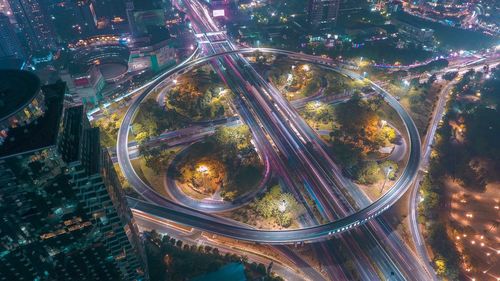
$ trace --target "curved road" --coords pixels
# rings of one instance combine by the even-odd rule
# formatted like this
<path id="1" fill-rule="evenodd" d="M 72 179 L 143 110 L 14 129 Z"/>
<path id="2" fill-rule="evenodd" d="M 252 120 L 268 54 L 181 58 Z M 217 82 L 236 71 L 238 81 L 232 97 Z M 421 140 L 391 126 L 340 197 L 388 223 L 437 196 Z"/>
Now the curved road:
<path id="1" fill-rule="evenodd" d="M 395 110 L 404 122 L 409 140 L 409 158 L 408 163 L 401 176 L 391 189 L 375 202 L 353 214 L 335 221 L 320 225 L 300 229 L 275 231 L 271 230 L 258 230 L 235 225 L 222 218 L 180 205 L 165 198 L 153 190 L 141 180 L 132 167 L 128 153 L 128 133 L 133 119 L 141 103 L 157 86 L 169 81 L 169 77 L 205 63 L 215 58 L 231 54 L 253 53 L 257 50 L 261 52 L 286 55 L 294 59 L 318 63 L 332 67 L 336 71 L 355 79 L 366 79 L 357 73 L 344 69 L 336 68 L 333 62 L 322 58 L 288 51 L 266 48 L 246 48 L 212 55 L 190 61 L 185 61 L 174 68 L 164 73 L 157 79 L 139 96 L 135 99 L 125 115 L 118 134 L 117 149 L 118 161 L 123 173 L 135 190 L 149 202 L 143 201 L 133 198 L 128 198 L 130 207 L 148 214 L 168 219 L 183 224 L 221 235 L 237 239 L 256 242 L 275 244 L 283 244 L 299 242 L 309 242 L 323 240 L 334 234 L 347 231 L 376 217 L 398 201 L 403 194 L 407 191 L 417 174 L 421 155 L 420 148 L 420 138 L 414 122 L 397 100 L 386 91 L 371 81 L 367 80 L 375 91 L 382 95 L 387 103 Z"/>

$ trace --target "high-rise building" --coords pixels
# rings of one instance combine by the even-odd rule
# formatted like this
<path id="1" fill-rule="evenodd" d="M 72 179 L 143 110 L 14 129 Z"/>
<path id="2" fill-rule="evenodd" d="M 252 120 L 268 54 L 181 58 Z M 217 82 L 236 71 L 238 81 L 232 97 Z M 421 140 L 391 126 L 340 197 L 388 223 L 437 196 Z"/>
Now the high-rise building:
<path id="1" fill-rule="evenodd" d="M 48 3 L 45 8 L 54 28 L 59 40 L 65 43 L 72 43 L 81 39 L 84 39 L 90 36 L 96 35 L 97 25 L 97 20 L 94 9 L 94 4 L 92 0 L 66 0 L 50 1 L 44 0 Z"/>
<path id="2" fill-rule="evenodd" d="M 320 26 L 329 27 L 334 24 L 335 24 L 338 16 L 338 12 L 340 4 L 340 0 L 309 0 L 309 11 L 308 9 L 309 16 L 309 22 L 314 26 Z"/>
<path id="3" fill-rule="evenodd" d="M 82 22 L 86 29 L 90 31 L 94 31 L 97 25 L 97 20 L 94 8 L 94 2 L 91 0 L 78 0 L 77 5 L 78 5 L 79 13 Z"/>
<path id="4" fill-rule="evenodd" d="M 100 30 L 106 30 L 114 34 L 118 34 L 125 31 L 128 29 L 127 16 L 125 0 L 93 0 L 93 10 L 97 19 L 97 28 Z"/>
<path id="5" fill-rule="evenodd" d="M 82 106 L 63 109 L 63 101 L 67 86 L 62 82 L 47 86 L 33 85 L 32 74 L 13 70 L 0 72 L 0 121 L 7 114 L 11 115 L 13 110 L 5 108 L 5 96 L 25 94 L 15 102 L 20 111 L 30 106 L 33 96 L 45 99 L 40 108 L 44 112 L 33 121 L 20 123 L 9 129 L 0 147 L 0 280 L 135 280 L 148 279 L 144 266 L 144 254 L 138 236 L 138 231 L 124 197 L 120 184 L 109 155 L 102 150 L 99 143 L 99 130 L 91 127 Z M 29 77 L 30 90 L 22 89 L 23 84 L 9 83 L 13 76 L 22 80 L 23 76 Z"/>
<path id="6" fill-rule="evenodd" d="M 0 12 L 0 58 L 10 57 L 15 58 L 21 58 L 23 55 L 21 45 L 16 35 L 14 26 L 6 15 Z"/>
<path id="7" fill-rule="evenodd" d="M 147 36 L 151 31 L 151 29 L 155 29 L 157 27 L 165 27 L 166 20 L 164 6 L 162 2 L 158 0 L 139 0 L 133 1 L 131 0 L 126 2 L 127 8 L 127 15 L 129 24 L 129 28 L 132 35 L 136 37 Z"/>
<path id="8" fill-rule="evenodd" d="M 15 17 L 23 38 L 26 42 L 27 50 L 30 54 L 34 54 L 38 52 L 54 49 L 56 46 L 56 39 L 51 22 L 49 21 L 38 0 L 9 0 L 10 7 Z"/>

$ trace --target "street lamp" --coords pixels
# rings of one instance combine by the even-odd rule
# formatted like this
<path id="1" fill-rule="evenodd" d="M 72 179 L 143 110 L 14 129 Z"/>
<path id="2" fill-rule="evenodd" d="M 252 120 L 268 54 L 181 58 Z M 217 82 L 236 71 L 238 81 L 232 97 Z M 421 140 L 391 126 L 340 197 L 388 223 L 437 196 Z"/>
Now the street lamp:
<path id="1" fill-rule="evenodd" d="M 197 171 L 203 174 L 207 173 L 208 171 L 209 170 L 207 166 L 203 165 L 202 165 L 198 167 Z"/>
<path id="2" fill-rule="evenodd" d="M 278 209 L 280 213 L 279 220 L 280 228 L 282 228 L 282 224 L 284 213 L 286 210 L 287 204 L 285 200 L 282 200 L 282 203 L 281 201 L 278 207 Z"/>
<path id="3" fill-rule="evenodd" d="M 385 185 L 390 173 L 391 173 L 393 169 L 392 166 L 389 166 L 387 169 L 387 171 L 385 175 L 384 181 L 382 187 L 380 191 L 380 194 L 382 194 L 384 189 Z"/>
<path id="4" fill-rule="evenodd" d="M 287 204 L 285 200 L 281 200 L 283 201 L 279 204 L 278 209 L 281 213 L 284 213 L 286 210 Z"/>
<path id="5" fill-rule="evenodd" d="M 382 128 L 386 126 L 387 125 L 387 121 L 385 120 L 381 120 L 381 124 Z"/>
<path id="6" fill-rule="evenodd" d="M 207 181 L 206 177 L 208 173 L 209 170 L 207 166 L 203 165 L 201 165 L 197 168 L 197 172 L 201 173 L 202 177 L 203 188 L 206 192 L 207 188 Z"/>
<path id="7" fill-rule="evenodd" d="M 315 109 L 319 109 L 321 105 L 321 102 L 319 101 L 315 101 L 314 103 L 314 107 Z"/>

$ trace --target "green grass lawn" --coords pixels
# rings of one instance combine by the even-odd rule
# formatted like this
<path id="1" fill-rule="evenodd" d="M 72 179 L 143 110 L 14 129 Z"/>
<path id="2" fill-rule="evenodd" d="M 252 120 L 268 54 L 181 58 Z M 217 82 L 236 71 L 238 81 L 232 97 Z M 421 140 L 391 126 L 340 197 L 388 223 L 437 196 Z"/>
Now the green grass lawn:
<path id="1" fill-rule="evenodd" d="M 157 174 L 150 168 L 146 166 L 144 158 L 141 157 L 136 159 L 131 160 L 132 165 L 137 174 L 144 182 L 150 186 L 156 191 L 163 195 L 168 196 L 164 188 L 164 183 L 163 179 L 164 175 L 163 173 Z"/>

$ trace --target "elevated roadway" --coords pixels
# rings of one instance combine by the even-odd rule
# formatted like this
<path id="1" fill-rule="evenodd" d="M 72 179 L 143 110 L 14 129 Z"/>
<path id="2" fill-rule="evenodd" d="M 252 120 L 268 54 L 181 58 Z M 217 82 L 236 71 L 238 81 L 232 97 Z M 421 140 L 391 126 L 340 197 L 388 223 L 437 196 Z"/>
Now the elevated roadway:
<path id="1" fill-rule="evenodd" d="M 406 192 L 418 172 L 420 157 L 420 138 L 416 127 L 412 119 L 395 98 L 376 84 L 349 70 L 339 68 L 330 60 L 288 51 L 266 48 L 247 48 L 212 55 L 192 60 L 182 64 L 165 73 L 149 86 L 134 101 L 126 113 L 118 134 L 117 151 L 118 161 L 123 173 L 135 190 L 144 197 L 145 201 L 129 198 L 130 207 L 143 212 L 221 235 L 237 239 L 262 243 L 279 244 L 287 244 L 299 242 L 308 242 L 324 240 L 335 234 L 348 231 L 375 218 L 399 200 L 402 195 Z M 129 129 L 141 102 L 161 84 L 171 76 L 181 73 L 220 57 L 236 54 L 252 53 L 258 50 L 260 52 L 285 55 L 295 59 L 325 65 L 340 73 L 355 79 L 364 79 L 369 82 L 374 90 L 384 97 L 385 101 L 395 110 L 404 123 L 408 138 L 409 160 L 399 179 L 381 198 L 367 206 L 347 216 L 325 224 L 293 230 L 256 230 L 233 224 L 229 220 L 225 220 L 220 217 L 204 213 L 184 206 L 171 201 L 156 192 L 141 180 L 132 167 L 127 148 Z"/>

